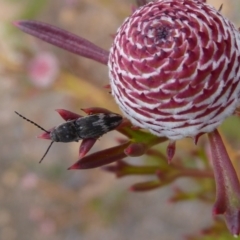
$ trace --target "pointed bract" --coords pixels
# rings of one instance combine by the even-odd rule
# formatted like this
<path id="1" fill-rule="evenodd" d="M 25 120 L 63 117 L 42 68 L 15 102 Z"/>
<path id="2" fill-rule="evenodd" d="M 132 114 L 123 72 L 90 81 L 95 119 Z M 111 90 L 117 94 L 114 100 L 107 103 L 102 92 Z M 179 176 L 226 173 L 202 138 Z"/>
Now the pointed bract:
<path id="1" fill-rule="evenodd" d="M 170 164 L 175 154 L 176 148 L 176 141 L 169 141 L 169 143 L 167 147 L 167 153 L 168 163 Z"/>
<path id="2" fill-rule="evenodd" d="M 213 208 L 213 214 L 224 214 L 227 225 L 230 232 L 234 235 L 239 235 L 240 223 L 240 214 L 239 216 L 240 210 L 240 186 L 238 178 L 221 138 L 221 137 L 217 130 L 212 131 L 214 132 L 208 134 L 209 139 L 211 148 L 211 157 L 214 173 L 216 185 L 216 201 Z"/>
<path id="3" fill-rule="evenodd" d="M 36 137 L 38 138 L 51 140 L 51 138 L 50 134 L 51 130 L 54 130 L 52 129 L 50 130 L 48 131 L 50 132 L 44 132 L 41 134 Z"/>
<path id="4" fill-rule="evenodd" d="M 89 108 L 82 108 L 81 110 L 87 114 L 89 115 L 101 113 L 112 113 L 111 111 L 105 108 L 96 107 L 93 107 Z"/>
<path id="5" fill-rule="evenodd" d="M 87 169 L 96 168 L 116 161 L 125 157 L 126 157 L 126 154 L 124 152 L 125 148 L 126 148 L 129 146 L 130 142 L 114 147 L 95 153 L 89 155 L 80 159 L 74 164 L 70 167 L 68 168 L 69 170 L 82 169 Z"/>
<path id="6" fill-rule="evenodd" d="M 83 139 L 80 145 L 79 150 L 79 158 L 83 158 L 90 150 L 93 146 L 97 140 L 98 139 L 94 139 L 92 138 L 90 139 Z"/>
<path id="7" fill-rule="evenodd" d="M 142 143 L 133 143 L 127 147 L 124 152 L 126 153 L 126 155 L 133 157 L 141 156 L 145 154 L 146 150 L 148 149 L 146 145 Z"/>
<path id="8" fill-rule="evenodd" d="M 83 38 L 71 33 L 64 30 L 48 24 L 42 22 L 26 20 L 21 20 L 19 21 L 15 21 L 13 24 L 21 30 L 42 40 L 66 50 L 73 53 L 96 61 L 106 65 L 107 64 L 109 52 L 99 47 L 87 40 Z"/>
<path id="9" fill-rule="evenodd" d="M 66 121 L 73 120 L 83 117 L 83 116 L 80 115 L 64 109 L 56 109 L 56 110 L 62 118 Z"/>

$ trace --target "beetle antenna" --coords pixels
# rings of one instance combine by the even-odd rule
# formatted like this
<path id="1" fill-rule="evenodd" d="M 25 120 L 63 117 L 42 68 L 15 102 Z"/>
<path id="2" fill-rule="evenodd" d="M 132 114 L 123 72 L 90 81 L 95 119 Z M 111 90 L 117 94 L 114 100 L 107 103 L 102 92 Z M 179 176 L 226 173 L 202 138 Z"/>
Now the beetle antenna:
<path id="1" fill-rule="evenodd" d="M 16 114 L 25 120 L 31 123 L 39 128 L 47 133 L 51 133 L 50 132 L 46 130 L 34 122 L 27 118 L 15 111 Z"/>
<path id="2" fill-rule="evenodd" d="M 47 149 L 45 153 L 39 162 L 40 163 L 41 163 L 47 154 L 52 145 L 54 141 L 52 141 Z"/>

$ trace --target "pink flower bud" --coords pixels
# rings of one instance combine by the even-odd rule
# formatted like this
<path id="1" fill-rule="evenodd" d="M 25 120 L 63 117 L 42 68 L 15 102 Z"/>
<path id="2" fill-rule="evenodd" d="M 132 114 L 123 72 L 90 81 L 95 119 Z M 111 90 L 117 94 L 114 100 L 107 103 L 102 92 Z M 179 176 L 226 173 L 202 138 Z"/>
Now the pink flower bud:
<path id="1" fill-rule="evenodd" d="M 163 136 L 173 140 L 180 139 L 184 137 L 195 137 L 207 132 L 211 132 L 227 117 L 233 113 L 238 104 L 238 97 L 240 93 L 240 66 L 239 62 L 240 56 L 240 33 L 229 20 L 222 16 L 220 12 L 201 0 L 157 0 L 149 3 L 137 9 L 131 16 L 127 18 L 117 32 L 110 53 L 108 62 L 112 93 L 116 101 L 125 115 L 134 125 L 148 130 L 158 136 Z"/>
<path id="2" fill-rule="evenodd" d="M 31 81 L 35 86 L 45 88 L 43 87 L 48 87 L 53 84 L 53 83 L 56 79 L 59 72 L 59 66 L 58 62 L 56 58 L 53 54 L 46 52 L 42 52 L 38 54 L 31 60 L 31 61 L 29 65 L 29 77 Z"/>

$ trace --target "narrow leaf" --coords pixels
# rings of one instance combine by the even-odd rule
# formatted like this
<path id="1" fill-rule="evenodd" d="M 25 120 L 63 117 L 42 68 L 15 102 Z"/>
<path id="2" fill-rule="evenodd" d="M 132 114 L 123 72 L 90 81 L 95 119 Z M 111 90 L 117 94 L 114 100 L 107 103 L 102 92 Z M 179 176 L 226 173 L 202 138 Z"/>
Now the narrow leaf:
<path id="1" fill-rule="evenodd" d="M 129 146 L 130 142 L 127 142 L 127 143 L 114 147 L 101 151 L 94 153 L 80 159 L 73 165 L 69 168 L 69 170 L 76 169 L 87 169 L 96 168 L 116 161 L 125 157 L 126 157 L 126 154 L 124 152 L 125 148 L 126 148 Z"/>
<path id="2" fill-rule="evenodd" d="M 56 27 L 49 24 L 44 23 L 36 21 L 22 20 L 18 21 L 15 21 L 13 24 L 21 30 L 42 40 L 66 50 L 75 54 L 94 60 L 103 64 L 107 65 L 109 52 L 99 47 L 87 40 L 62 29 Z"/>
<path id="3" fill-rule="evenodd" d="M 216 214 L 224 214 L 226 223 L 230 232 L 235 236 L 239 235 L 240 231 L 240 186 L 238 178 L 231 161 L 229 157 L 220 135 L 217 130 L 215 130 L 208 134 L 209 139 L 211 148 L 212 160 L 212 164 L 214 172 L 215 179 L 216 185 L 216 201 L 214 205 L 213 212 Z"/>

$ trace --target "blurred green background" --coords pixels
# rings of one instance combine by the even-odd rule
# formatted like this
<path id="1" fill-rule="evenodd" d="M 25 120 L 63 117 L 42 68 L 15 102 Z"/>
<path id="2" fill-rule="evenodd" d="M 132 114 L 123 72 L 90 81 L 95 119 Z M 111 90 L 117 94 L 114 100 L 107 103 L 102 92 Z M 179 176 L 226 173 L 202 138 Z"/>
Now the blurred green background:
<path id="1" fill-rule="evenodd" d="M 0 140 L 0 239 L 7 240 L 40 240 L 44 239 L 59 240 L 73 240 L 78 239 L 97 240 L 101 239 L 108 240 L 146 240 L 170 240 L 183 239 L 184 235 L 196 232 L 201 228 L 206 227 L 212 222 L 211 211 L 211 206 L 198 202 L 185 202 L 174 204 L 167 203 L 172 191 L 172 186 L 142 194 L 128 192 L 129 185 L 144 177 L 123 178 L 118 180 L 112 175 L 98 169 L 79 171 L 66 171 L 77 160 L 79 143 L 55 143 L 41 165 L 37 164 L 50 142 L 35 138 L 41 131 L 29 123 L 21 119 L 14 114 L 15 110 L 48 129 L 63 122 L 53 109 L 64 108 L 74 112 L 80 113 L 80 108 L 96 106 L 104 107 L 116 112 L 119 111 L 109 93 L 103 86 L 109 84 L 107 67 L 89 60 L 74 55 L 45 43 L 21 32 L 12 26 L 12 21 L 20 19 L 32 19 L 47 22 L 86 38 L 105 49 L 109 49 L 112 41 L 112 36 L 130 12 L 135 0 L 57 0 L 53 1 L 41 0 L 0 0 Z M 212 0 L 208 2 L 218 8 L 223 3 L 223 14 L 232 20 L 236 25 L 240 27 L 240 2 L 236 0 Z M 239 146 L 240 139 L 234 123 L 239 124 L 239 120 L 233 117 L 224 124 L 222 129 L 226 133 L 226 137 L 235 147 Z M 100 139 L 92 149 L 94 151 L 110 147 L 116 144 L 117 133 L 111 133 Z M 195 148 L 192 142 L 188 139 L 179 142 L 180 151 L 188 151 L 189 147 Z M 187 187 L 193 186 L 186 178 L 175 184 Z M 39 81 L 39 77 L 44 80 L 44 85 Z"/>

